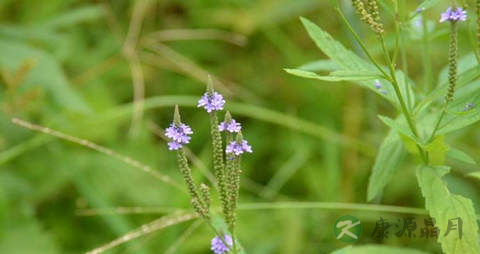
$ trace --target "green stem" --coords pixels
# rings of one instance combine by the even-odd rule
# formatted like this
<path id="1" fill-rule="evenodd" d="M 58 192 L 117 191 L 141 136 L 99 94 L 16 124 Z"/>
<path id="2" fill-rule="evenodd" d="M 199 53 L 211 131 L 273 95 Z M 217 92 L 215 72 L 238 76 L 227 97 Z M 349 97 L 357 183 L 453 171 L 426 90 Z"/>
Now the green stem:
<path id="1" fill-rule="evenodd" d="M 425 74 L 424 87 L 425 85 L 426 91 L 430 91 L 433 87 L 433 82 L 431 68 L 430 50 L 429 37 L 429 33 L 426 20 L 423 19 L 424 15 L 422 15 L 422 26 L 423 34 L 422 41 L 424 54 L 422 58 L 423 60 L 423 66 Z"/>
<path id="2" fill-rule="evenodd" d="M 348 21 L 339 7 L 335 7 L 336 10 L 339 14 L 349 30 L 351 32 L 355 39 L 369 59 L 375 66 L 383 75 L 386 80 L 390 80 L 390 79 L 388 75 L 373 57 L 359 36 Z"/>
<path id="3" fill-rule="evenodd" d="M 393 206 L 387 205 L 365 204 L 348 203 L 326 202 L 274 202 L 270 203 L 244 203 L 239 205 L 238 210 L 255 210 L 278 209 L 314 209 L 337 210 L 350 210 L 374 212 L 404 213 L 405 214 L 415 214 L 424 215 L 429 213 L 424 209 L 409 207 Z"/>
<path id="4" fill-rule="evenodd" d="M 403 113 L 412 132 L 417 139 L 419 138 L 419 134 L 417 128 L 413 119 L 407 107 L 399 86 L 397 80 L 394 67 L 387 49 L 383 36 L 379 36 L 380 42 L 381 42 L 387 64 L 389 68 L 391 77 L 391 81 L 400 104 L 402 112 Z M 423 161 L 428 164 L 428 158 L 425 152 L 421 146 L 417 144 L 418 149 Z"/>
<path id="5" fill-rule="evenodd" d="M 446 103 L 438 119 L 437 120 L 434 128 L 431 135 L 430 136 L 428 140 L 428 142 L 431 142 L 435 137 L 437 131 L 438 131 L 440 124 L 442 120 L 445 115 L 446 111 Z"/>

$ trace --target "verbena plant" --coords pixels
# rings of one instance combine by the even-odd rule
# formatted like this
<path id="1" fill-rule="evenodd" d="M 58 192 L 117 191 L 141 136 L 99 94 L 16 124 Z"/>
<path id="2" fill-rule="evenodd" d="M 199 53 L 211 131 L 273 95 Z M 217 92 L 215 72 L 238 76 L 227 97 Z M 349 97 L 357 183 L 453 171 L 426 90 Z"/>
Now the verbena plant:
<path id="1" fill-rule="evenodd" d="M 371 201 L 380 196 L 383 188 L 392 178 L 405 150 L 417 158 L 416 178 L 426 201 L 426 207 L 430 214 L 436 221 L 441 233 L 447 229 L 448 219 L 461 217 L 463 221 L 463 239 L 458 236 L 437 237 L 444 253 L 480 253 L 477 218 L 471 199 L 451 193 L 442 179 L 450 170 L 445 161 L 448 156 L 466 163 L 476 163 L 467 154 L 445 143 L 445 136 L 452 132 L 469 126 L 480 120 L 480 110 L 474 107 L 480 103 L 480 91 L 479 86 L 480 64 L 480 1 L 476 0 L 477 39 L 472 35 L 476 32 L 468 28 L 471 45 L 461 47 L 470 47 L 473 52 L 459 60 L 463 68 L 457 73 L 458 27 L 469 24 L 466 10 L 453 1 L 448 9 L 439 16 L 441 25 L 449 28 L 450 42 L 445 47 L 445 57 L 448 57 L 448 81 L 435 85 L 433 79 L 426 77 L 423 88 L 408 77 L 407 43 L 411 43 L 410 38 L 419 34 L 428 44 L 430 23 L 422 19 L 424 12 L 440 1 L 426 0 L 415 10 L 410 12 L 406 11 L 405 3 L 382 1 L 386 15 L 380 15 L 380 9 L 376 0 L 352 0 L 352 4 L 361 19 L 376 36 L 378 45 L 382 50 L 383 60 L 377 60 L 371 52 L 372 46 L 365 43 L 344 15 L 337 1 L 332 1 L 336 11 L 355 39 L 366 57 L 362 57 L 349 50 L 320 27 L 305 18 L 301 20 L 311 38 L 329 59 L 330 66 L 336 69 L 325 76 L 314 71 L 323 69 L 318 63 L 325 63 L 325 61 L 307 65 L 308 68 L 286 69 L 287 72 L 301 77 L 326 81 L 348 81 L 371 90 L 379 96 L 389 101 L 397 110 L 399 114 L 395 119 L 385 116 L 378 116 L 390 129 L 379 150 L 368 184 L 367 200 Z M 387 34 L 384 23 L 384 16 L 393 19 L 393 48 L 388 48 L 386 41 Z M 430 70 L 429 62 L 425 60 L 424 69 Z"/>
<path id="2" fill-rule="evenodd" d="M 240 177 L 241 171 L 240 162 L 242 153 L 252 153 L 252 148 L 245 139 L 244 141 L 241 131 L 241 125 L 233 119 L 227 110 L 224 121 L 219 123 L 217 112 L 223 110 L 225 102 L 222 95 L 213 89 L 213 82 L 210 77 L 206 93 L 202 96 L 198 102 L 198 107 L 203 107 L 209 115 L 211 128 L 213 167 L 221 203 L 223 220 L 218 219 L 218 215 L 213 218 L 210 212 L 210 207 L 211 199 L 208 185 L 202 184 L 198 187 L 193 178 L 183 146 L 189 143 L 190 139 L 189 135 L 193 133 L 192 129 L 187 125 L 181 122 L 178 106 L 175 107 L 174 118 L 173 123 L 166 130 L 166 136 L 172 140 L 168 144 L 170 150 L 176 150 L 179 168 L 184 178 L 189 193 L 191 197 L 191 202 L 192 206 L 199 216 L 203 218 L 211 227 L 217 236 L 212 240 L 211 247 L 212 251 L 217 254 L 228 253 L 244 253 L 235 237 L 235 229 L 236 211 L 240 187 Z M 221 132 L 225 132 L 225 145 L 224 147 Z M 236 137 L 232 136 L 236 133 Z"/>

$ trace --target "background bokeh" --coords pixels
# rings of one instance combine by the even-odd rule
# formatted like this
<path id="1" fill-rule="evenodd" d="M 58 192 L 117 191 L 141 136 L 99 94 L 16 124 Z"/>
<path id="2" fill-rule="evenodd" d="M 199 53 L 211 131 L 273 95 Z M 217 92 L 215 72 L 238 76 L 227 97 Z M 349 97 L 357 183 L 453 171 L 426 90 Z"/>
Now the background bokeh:
<path id="1" fill-rule="evenodd" d="M 177 209 L 190 209 L 189 200 L 186 194 L 121 161 L 78 145 L 28 130 L 12 124 L 10 118 L 17 117 L 97 143 L 140 161 L 182 183 L 182 179 L 177 169 L 175 154 L 167 150 L 161 131 L 170 124 L 175 102 L 181 104 L 182 119 L 196 131 L 189 147 L 198 160 L 192 166 L 197 182 L 207 182 L 210 166 L 209 121 L 206 113 L 194 107 L 195 101 L 204 91 L 208 72 L 215 78 L 217 89 L 227 97 L 227 106 L 244 127 L 244 134 L 253 147 L 254 153 L 244 157 L 241 201 L 245 208 L 239 211 L 238 234 L 248 253 L 327 253 L 347 245 L 335 239 L 332 231 L 333 223 L 340 215 L 351 214 L 363 221 L 364 234 L 356 244 L 374 243 L 415 248 L 440 254 L 440 247 L 431 240 L 393 236 L 382 241 L 370 236 L 380 216 L 396 221 L 413 215 L 350 209 L 296 208 L 247 209 L 249 204 L 292 201 L 365 203 L 368 179 L 376 152 L 388 129 L 377 118 L 377 114 L 396 115 L 395 109 L 373 93 L 347 83 L 328 83 L 303 79 L 289 75 L 282 70 L 325 58 L 305 32 L 298 17 L 305 16 L 322 27 L 349 48 L 358 52 L 358 48 L 327 0 L 152 0 L 148 1 L 108 0 L 89 1 L 73 0 L 2 0 L 0 4 L 0 253 L 81 253 L 98 247 Z M 112 249 L 105 253 L 208 253 L 212 233 L 206 225 L 193 220 L 159 230 Z M 426 74 L 421 65 L 425 55 L 419 39 L 412 37 L 408 45 L 409 75 L 417 84 L 416 91 L 423 91 L 425 74 L 436 80 L 447 62 L 448 29 L 437 22 L 440 13 L 448 4 L 442 3 L 424 14 L 434 34 L 430 42 L 431 72 Z M 406 156 L 394 178 L 376 202 L 381 204 L 423 208 L 424 202 L 414 176 L 414 157 Z M 463 177 L 465 171 L 480 168 L 449 161 L 454 173 L 446 179 L 451 190 L 473 199 L 476 209 L 480 210 L 479 181 Z M 477 124 L 454 134 L 447 139 L 478 160 L 480 156 L 480 133 Z M 346 14 L 374 52 L 380 53 L 373 34 L 358 21 L 347 0 L 344 4 Z M 143 92 L 146 99 L 143 115 L 131 103 Z M 460 35 L 460 55 L 468 53 L 466 30 L 462 28 Z M 137 207 L 134 214 L 122 212 L 118 207 Z M 416 10 L 417 1 L 409 1 L 409 10 Z M 416 215 L 418 225 L 423 227 L 423 217 Z M 323 69 L 327 71 L 330 63 L 325 61 Z"/>

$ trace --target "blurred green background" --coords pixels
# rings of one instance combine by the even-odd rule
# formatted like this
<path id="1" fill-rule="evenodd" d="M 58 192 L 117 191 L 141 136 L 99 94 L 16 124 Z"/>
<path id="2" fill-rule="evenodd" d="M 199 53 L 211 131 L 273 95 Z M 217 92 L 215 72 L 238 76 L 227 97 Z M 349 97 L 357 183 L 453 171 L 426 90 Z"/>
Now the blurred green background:
<path id="1" fill-rule="evenodd" d="M 183 184 L 176 166 L 176 155 L 167 150 L 161 131 L 170 124 L 175 102 L 181 105 L 182 117 L 195 131 L 190 147 L 197 160 L 191 167 L 198 182 L 208 182 L 210 164 L 209 123 L 206 113 L 193 107 L 197 98 L 204 92 L 208 72 L 215 79 L 218 90 L 227 97 L 227 107 L 244 126 L 244 134 L 253 147 L 254 153 L 244 157 L 242 186 L 238 224 L 238 236 L 249 253 L 326 253 L 348 245 L 335 239 L 332 230 L 334 221 L 341 215 L 351 214 L 363 221 L 364 235 L 355 244 L 373 243 L 416 248 L 440 254 L 440 247 L 431 240 L 393 236 L 382 241 L 370 236 L 380 216 L 396 221 L 413 215 L 347 209 L 298 208 L 246 209 L 253 203 L 300 201 L 365 203 L 368 179 L 376 151 L 388 129 L 376 118 L 377 114 L 396 115 L 395 110 L 384 100 L 349 83 L 325 83 L 298 78 L 284 73 L 283 68 L 294 67 L 324 58 L 302 27 L 298 16 L 308 17 L 354 51 L 358 48 L 327 0 L 155 0 L 147 1 L 111 0 L 86 1 L 74 0 L 1 0 L 0 5 L 0 253 L 79 253 L 89 251 L 178 209 L 190 209 L 189 200 L 186 194 L 121 161 L 81 146 L 28 130 L 12 124 L 10 118 L 17 117 L 94 142 L 149 165 L 157 171 Z M 145 235 L 104 253 L 209 253 L 209 241 L 213 236 L 207 225 L 190 220 Z M 426 74 L 437 79 L 446 62 L 448 30 L 437 23 L 439 13 L 447 7 L 445 2 L 425 13 L 435 34 L 430 43 L 431 74 L 425 73 L 421 64 L 424 58 L 421 42 L 414 37 L 408 45 L 409 73 L 420 91 Z M 377 202 L 381 204 L 423 208 L 425 204 L 415 179 L 413 157 L 406 156 L 394 178 Z M 454 173 L 446 179 L 452 191 L 471 198 L 480 211 L 480 182 L 463 177 L 465 171 L 480 168 L 449 161 Z M 480 133 L 477 124 L 450 136 L 449 140 L 476 159 L 480 158 Z M 376 53 L 375 38 L 358 20 L 346 1 L 345 13 Z M 136 111 L 132 102 L 143 95 L 146 99 L 144 112 Z M 466 32 L 461 30 L 460 45 L 467 43 Z M 418 2 L 409 0 L 409 10 L 415 10 Z M 422 216 L 416 215 L 419 228 L 424 225 Z M 322 62 L 324 71 L 331 67 L 329 62 Z M 460 46 L 461 55 L 470 49 Z"/>

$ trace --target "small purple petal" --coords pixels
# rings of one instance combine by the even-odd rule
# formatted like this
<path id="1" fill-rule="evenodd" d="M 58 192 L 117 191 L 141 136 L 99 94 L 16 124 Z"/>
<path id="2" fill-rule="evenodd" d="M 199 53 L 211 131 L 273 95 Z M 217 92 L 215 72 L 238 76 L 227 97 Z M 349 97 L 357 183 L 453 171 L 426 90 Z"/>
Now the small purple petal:
<path id="1" fill-rule="evenodd" d="M 174 142 L 169 142 L 168 145 L 169 150 L 177 150 L 183 147 L 182 146 L 180 143 L 179 143 L 172 141 Z"/>
<path id="2" fill-rule="evenodd" d="M 207 92 L 199 99 L 197 107 L 204 107 L 209 114 L 213 111 L 223 110 L 223 109 L 225 102 L 222 95 L 217 92 L 212 93 L 214 94 L 210 94 Z"/>
<path id="3" fill-rule="evenodd" d="M 458 21 L 466 21 L 467 17 L 467 13 L 465 9 L 464 11 L 463 8 L 456 8 L 454 11 L 450 6 L 445 12 L 441 14 L 440 22 L 451 21 L 453 22 Z"/>
<path id="4" fill-rule="evenodd" d="M 228 253 L 230 247 L 231 248 L 233 245 L 233 239 L 228 235 L 224 235 L 223 240 L 218 237 L 218 236 L 212 239 L 211 244 L 211 250 L 216 254 L 223 254 Z M 225 244 L 225 243 L 228 245 L 227 247 Z"/>
<path id="5" fill-rule="evenodd" d="M 168 143 L 169 149 L 170 150 L 177 150 L 183 146 L 183 144 L 188 144 L 192 138 L 188 135 L 193 134 L 192 130 L 188 125 L 181 123 L 178 126 L 173 123 L 166 129 L 165 134 L 172 141 Z"/>
<path id="6" fill-rule="evenodd" d="M 238 156 L 239 155 L 243 154 L 244 152 L 253 153 L 252 148 L 248 143 L 246 140 L 242 140 L 241 144 L 237 141 L 233 141 L 229 144 L 227 145 L 226 149 L 226 153 L 229 154 L 233 153 L 233 154 Z"/>
<path id="7" fill-rule="evenodd" d="M 231 121 L 227 123 L 228 122 L 221 122 L 218 127 L 220 131 L 227 131 L 233 133 L 238 133 L 241 129 L 241 125 L 233 119 Z"/>
<path id="8" fill-rule="evenodd" d="M 382 85 L 379 80 L 375 80 L 375 88 L 378 89 L 382 88 Z"/>

